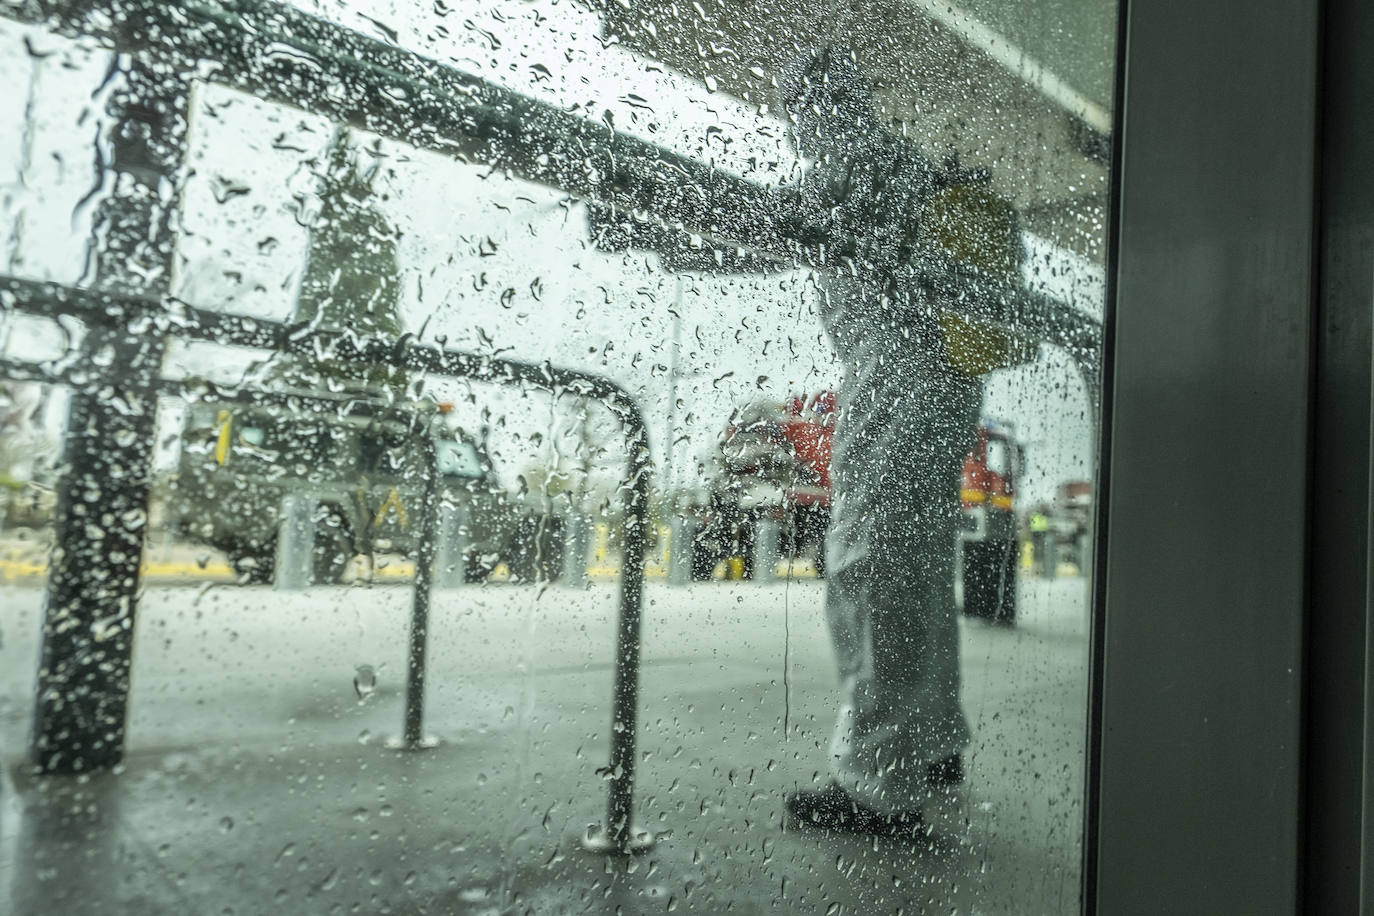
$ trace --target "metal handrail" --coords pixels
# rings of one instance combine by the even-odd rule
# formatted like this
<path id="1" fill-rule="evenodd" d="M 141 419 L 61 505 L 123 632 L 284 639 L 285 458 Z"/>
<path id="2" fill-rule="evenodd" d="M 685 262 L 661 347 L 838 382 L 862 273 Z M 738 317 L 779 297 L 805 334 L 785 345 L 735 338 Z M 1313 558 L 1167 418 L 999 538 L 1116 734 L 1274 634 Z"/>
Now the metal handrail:
<path id="1" fill-rule="evenodd" d="M 306 324 L 291 324 L 210 311 L 173 300 L 156 300 L 10 277 L 0 277 L 0 314 L 19 312 L 50 318 L 68 315 L 95 324 L 220 344 L 261 349 L 316 359 L 326 354 L 345 363 L 379 365 L 506 386 L 526 386 L 602 400 L 622 423 L 627 450 L 625 518 L 622 524 L 622 573 L 617 625 L 609 754 L 607 820 L 603 835 L 587 839 L 590 846 L 621 852 L 643 846 L 646 839 L 631 829 L 641 643 L 643 568 L 648 517 L 649 455 L 646 426 L 634 398 L 615 382 L 591 373 L 422 345 L 411 338 L 388 341 L 322 332 Z M 434 554 L 433 508 L 426 504 L 417 566 L 412 615 L 409 686 L 404 739 L 410 747 L 421 743 L 421 711 L 428 610 Z M 47 372 L 45 380 L 79 385 L 83 383 L 68 370 Z M 22 371 L 23 361 L 2 360 L 0 368 Z M 41 363 L 30 363 L 36 374 L 45 372 Z"/>

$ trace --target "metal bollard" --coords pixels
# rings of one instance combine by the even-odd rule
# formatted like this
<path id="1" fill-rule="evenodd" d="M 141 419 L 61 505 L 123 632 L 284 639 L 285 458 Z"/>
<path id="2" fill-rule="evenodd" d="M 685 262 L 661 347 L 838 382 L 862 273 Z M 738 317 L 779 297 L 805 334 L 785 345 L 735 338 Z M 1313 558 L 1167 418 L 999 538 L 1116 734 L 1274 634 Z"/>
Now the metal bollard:
<path id="1" fill-rule="evenodd" d="M 757 581 L 772 581 L 777 577 L 776 568 L 780 559 L 779 545 L 781 528 L 778 522 L 772 519 L 762 519 L 757 524 L 755 532 L 753 577 Z"/>
<path id="2" fill-rule="evenodd" d="M 678 516 L 673 518 L 671 523 L 670 546 L 669 583 L 673 585 L 686 585 L 692 581 L 694 549 L 698 526 L 696 519 Z"/>
<path id="3" fill-rule="evenodd" d="M 586 515 L 576 511 L 570 511 L 563 518 L 562 584 L 569 588 L 584 589 L 588 586 L 589 580 L 587 559 L 589 543 L 590 523 Z"/>
<path id="4" fill-rule="evenodd" d="M 423 731 L 429 617 L 438 535 L 436 529 L 440 513 L 436 510 L 437 494 L 437 468 L 433 440 L 427 437 L 421 439 L 426 465 L 425 486 L 420 504 L 418 524 L 420 536 L 416 559 L 409 641 L 403 732 L 400 739 L 388 742 L 391 747 L 406 750 L 422 750 L 437 747 L 440 741 L 432 736 L 426 736 Z"/>
<path id="5" fill-rule="evenodd" d="M 304 589 L 313 582 L 314 523 L 315 499 L 304 494 L 288 494 L 283 497 L 278 533 L 274 584 L 275 590 L 284 591 Z"/>
<path id="6" fill-rule="evenodd" d="M 466 583 L 466 562 L 465 557 L 469 539 L 468 514 L 465 507 L 443 501 L 438 508 L 437 537 L 433 585 L 442 588 L 458 588 Z"/>

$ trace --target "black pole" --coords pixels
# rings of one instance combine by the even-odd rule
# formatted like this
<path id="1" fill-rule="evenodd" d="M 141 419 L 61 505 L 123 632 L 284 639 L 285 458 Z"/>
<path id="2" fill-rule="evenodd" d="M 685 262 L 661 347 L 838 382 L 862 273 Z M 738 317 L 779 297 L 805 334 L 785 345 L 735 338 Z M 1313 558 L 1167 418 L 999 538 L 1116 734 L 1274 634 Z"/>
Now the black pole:
<path id="1" fill-rule="evenodd" d="M 624 853 L 642 851 L 652 845 L 652 837 L 633 828 L 633 795 L 638 713 L 638 694 L 641 652 L 643 568 L 648 519 L 649 455 L 645 427 L 639 412 L 627 398 L 614 405 L 624 424 L 630 453 L 627 480 L 629 488 L 625 522 L 622 528 L 622 569 L 616 652 L 613 663 L 614 679 L 609 765 L 605 772 L 608 778 L 607 820 L 602 834 L 586 838 L 586 845 L 595 851 Z"/>
<path id="2" fill-rule="evenodd" d="M 408 665 L 402 746 L 409 751 L 431 747 L 436 743 L 423 736 L 423 714 L 428 635 L 428 620 L 433 579 L 433 568 L 436 546 L 436 497 L 438 492 L 437 457 L 429 423 L 421 423 L 421 449 L 424 457 L 425 479 L 419 510 L 419 539 L 412 595 L 412 610 L 409 640 Z"/>
<path id="3" fill-rule="evenodd" d="M 55 518 L 55 545 L 45 603 L 31 754 L 41 773 L 69 773 L 116 766 L 123 758 L 135 613 L 147 514 L 157 406 L 156 388 L 165 341 L 151 326 L 137 329 L 118 321 L 111 326 L 91 326 L 84 344 L 85 365 L 94 382 L 72 391 Z M 155 300 L 167 294 L 173 245 L 171 217 L 177 204 L 188 108 L 187 82 L 181 73 L 123 57 L 109 72 L 103 145 L 109 150 L 104 185 L 110 189 L 96 212 L 89 268 L 93 289 Z"/>

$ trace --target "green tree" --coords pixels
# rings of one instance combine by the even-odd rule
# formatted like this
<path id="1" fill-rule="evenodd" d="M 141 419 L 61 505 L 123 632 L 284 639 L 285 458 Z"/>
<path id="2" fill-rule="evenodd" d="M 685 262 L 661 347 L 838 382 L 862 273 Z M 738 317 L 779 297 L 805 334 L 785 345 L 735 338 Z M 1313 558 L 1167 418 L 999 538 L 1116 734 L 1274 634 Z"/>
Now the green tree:
<path id="1" fill-rule="evenodd" d="M 330 148 L 322 179 L 321 209 L 311 231 L 308 257 L 296 306 L 296 318 L 329 330 L 352 329 L 362 336 L 395 337 L 401 334 L 399 311 L 400 284 L 397 254 L 398 234 L 378 208 L 371 175 L 363 174 L 357 149 L 350 144 L 348 131 L 341 130 Z"/>
<path id="2" fill-rule="evenodd" d="M 363 167 L 348 130 L 341 129 L 330 146 L 321 176 L 320 210 L 312 225 L 306 263 L 295 308 L 294 321 L 310 324 L 320 331 L 354 334 L 362 338 L 396 339 L 404 331 L 399 313 L 401 284 L 397 253 L 399 234 L 379 208 L 380 201 L 373 185 L 374 175 Z M 361 366 L 327 358 L 308 362 L 296 360 L 281 365 L 283 379 L 297 386 L 377 393 L 379 388 L 403 387 L 408 379 L 403 371 L 388 367 Z"/>

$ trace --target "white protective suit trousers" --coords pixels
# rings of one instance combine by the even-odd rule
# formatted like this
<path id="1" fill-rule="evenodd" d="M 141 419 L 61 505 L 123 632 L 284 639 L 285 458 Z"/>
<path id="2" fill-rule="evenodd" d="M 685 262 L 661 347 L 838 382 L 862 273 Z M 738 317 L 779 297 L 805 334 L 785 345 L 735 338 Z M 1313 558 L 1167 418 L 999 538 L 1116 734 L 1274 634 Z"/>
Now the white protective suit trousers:
<path id="1" fill-rule="evenodd" d="M 840 709 L 832 743 L 831 776 L 855 799 L 883 813 L 915 810 L 928 799 L 927 766 L 962 751 L 971 737 L 960 703 L 959 631 L 953 591 L 960 510 L 959 490 L 963 460 L 973 443 L 981 402 L 982 382 L 950 367 L 933 321 L 910 302 L 898 307 L 860 280 L 835 279 L 828 283 L 821 314 L 844 369 L 833 461 L 834 481 L 831 528 L 827 542 L 828 584 L 826 611 L 840 675 Z"/>

